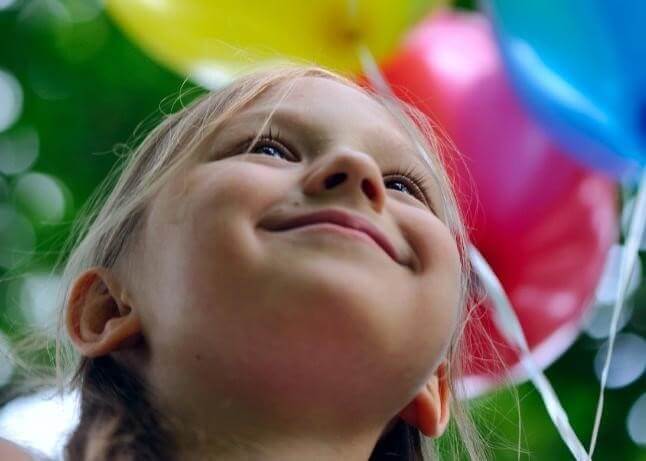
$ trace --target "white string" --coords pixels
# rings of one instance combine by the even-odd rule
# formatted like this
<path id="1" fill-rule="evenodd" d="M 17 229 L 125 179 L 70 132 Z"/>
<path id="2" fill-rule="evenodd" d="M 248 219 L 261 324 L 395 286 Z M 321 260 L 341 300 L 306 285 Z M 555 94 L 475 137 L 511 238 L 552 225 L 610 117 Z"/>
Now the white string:
<path id="1" fill-rule="evenodd" d="M 493 317 L 495 324 L 508 341 L 519 349 L 521 353 L 521 362 L 535 386 L 539 392 L 550 417 L 561 437 L 577 461 L 587 461 L 591 460 L 582 444 L 571 427 L 566 413 L 549 381 L 534 361 L 525 338 L 524 333 L 510 302 L 499 280 L 483 257 L 473 245 L 469 244 L 469 254 L 471 262 L 496 310 L 497 315 Z"/>
<path id="2" fill-rule="evenodd" d="M 517 346 L 521 353 L 521 362 L 541 396 L 550 417 L 561 437 L 577 461 L 591 461 L 585 449 L 573 430 L 565 412 L 549 382 L 533 359 L 520 324 L 499 280 L 476 248 L 469 244 L 469 254 L 473 265 L 489 295 L 498 314 L 494 319 L 498 327 L 510 343 Z M 380 93 L 390 98 L 395 98 L 391 88 L 382 74 L 370 50 L 364 44 L 359 44 L 357 50 L 364 72 L 374 88 Z M 416 147 L 425 159 L 425 154 L 422 146 L 416 142 Z M 403 126 L 409 126 L 404 121 Z"/>
<path id="3" fill-rule="evenodd" d="M 591 458 L 594 451 L 599 430 L 604 403 L 604 393 L 611 361 L 620 313 L 624 303 L 631 277 L 635 267 L 642 238 L 646 224 L 646 169 L 643 169 L 642 174 L 632 215 L 628 234 L 624 248 L 622 252 L 619 273 L 618 291 L 614 306 L 610 327 L 607 352 L 600 382 L 600 389 L 593 430 L 588 453 Z"/>

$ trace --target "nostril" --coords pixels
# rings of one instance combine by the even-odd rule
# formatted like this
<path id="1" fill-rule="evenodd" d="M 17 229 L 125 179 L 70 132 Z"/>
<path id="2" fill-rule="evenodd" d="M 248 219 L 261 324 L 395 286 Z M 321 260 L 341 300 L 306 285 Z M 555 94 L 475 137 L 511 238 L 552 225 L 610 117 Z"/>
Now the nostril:
<path id="1" fill-rule="evenodd" d="M 363 180 L 362 183 L 362 188 L 371 201 L 372 200 L 373 200 L 376 195 L 377 191 L 376 192 L 375 187 L 370 180 Z"/>
<path id="2" fill-rule="evenodd" d="M 331 188 L 344 181 L 347 175 L 344 173 L 337 173 L 326 179 L 325 184 L 325 186 L 327 189 Z"/>

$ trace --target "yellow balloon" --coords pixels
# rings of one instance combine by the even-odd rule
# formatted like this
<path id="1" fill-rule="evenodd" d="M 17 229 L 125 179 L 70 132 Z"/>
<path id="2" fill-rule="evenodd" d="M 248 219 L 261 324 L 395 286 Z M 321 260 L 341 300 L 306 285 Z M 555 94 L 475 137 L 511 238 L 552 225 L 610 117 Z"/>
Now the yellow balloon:
<path id="1" fill-rule="evenodd" d="M 403 34 L 419 18 L 433 8 L 446 5 L 448 0 L 251 0 L 107 0 L 106 7 L 117 23 L 149 53 L 161 62 L 181 73 L 203 78 L 217 79 L 219 75 L 224 79 L 233 72 L 263 62 L 287 59 L 314 63 L 343 72 L 355 73 L 361 70 L 357 49 L 358 45 L 365 45 L 378 60 L 389 53 Z"/>

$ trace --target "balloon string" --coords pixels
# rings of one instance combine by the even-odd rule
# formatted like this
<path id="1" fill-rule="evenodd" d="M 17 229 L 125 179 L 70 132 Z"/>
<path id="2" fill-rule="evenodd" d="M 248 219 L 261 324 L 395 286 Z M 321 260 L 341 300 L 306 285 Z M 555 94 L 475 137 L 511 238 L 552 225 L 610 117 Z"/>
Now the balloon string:
<path id="1" fill-rule="evenodd" d="M 508 298 L 499 280 L 483 257 L 473 245 L 469 243 L 469 253 L 470 259 L 494 306 L 497 314 L 494 318 L 495 324 L 504 335 L 508 341 L 519 348 L 521 352 L 521 362 L 533 383 L 539 392 L 550 417 L 561 437 L 577 461 L 587 461 L 591 459 L 587 454 L 581 442 L 576 435 L 570 424 L 566 413 L 549 381 L 537 365 L 533 359 L 521 326 Z"/>
<path id="2" fill-rule="evenodd" d="M 481 255 L 473 246 L 469 245 L 470 258 L 489 295 L 493 302 L 498 314 L 496 318 L 498 327 L 507 338 L 509 342 L 516 345 L 521 350 L 521 362 L 541 396 L 550 417 L 557 430 L 577 461 L 591 461 L 585 449 L 573 430 L 565 412 L 548 380 L 534 362 L 519 322 L 499 280 Z M 365 74 L 374 88 L 383 95 L 396 101 L 393 91 L 381 72 L 370 50 L 364 44 L 359 44 L 357 51 Z M 425 158 L 424 148 L 416 141 L 416 147 Z M 407 128 L 408 124 L 402 120 L 403 125 Z M 399 116 L 399 112 L 395 112 L 395 116 Z"/>
<path id="3" fill-rule="evenodd" d="M 394 98 L 395 96 L 390 86 L 381 72 L 372 53 L 368 47 L 361 42 L 357 47 L 357 53 L 365 74 L 374 88 L 383 95 Z"/>
<path id="4" fill-rule="evenodd" d="M 640 245 L 646 224 L 646 169 L 644 169 L 640 180 L 638 192 L 624 249 L 622 253 L 619 274 L 618 290 L 611 319 L 607 353 L 600 382 L 600 389 L 593 430 L 590 443 L 589 456 L 591 457 L 594 451 L 599 430 L 604 403 L 604 391 L 607 381 L 620 313 L 624 303 L 628 288 L 637 260 Z"/>

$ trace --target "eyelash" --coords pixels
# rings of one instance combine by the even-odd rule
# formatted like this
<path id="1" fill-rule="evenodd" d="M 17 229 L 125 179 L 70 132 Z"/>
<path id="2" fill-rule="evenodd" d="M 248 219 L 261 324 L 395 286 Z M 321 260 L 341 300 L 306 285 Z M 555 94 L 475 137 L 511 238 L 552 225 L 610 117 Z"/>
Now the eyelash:
<path id="1" fill-rule="evenodd" d="M 394 171 L 387 173 L 387 176 L 397 176 L 406 179 L 407 182 L 410 182 L 413 188 L 426 204 L 430 207 L 430 200 L 428 200 L 424 185 L 426 182 L 425 178 L 421 176 L 418 172 L 411 167 L 406 168 L 404 167 L 396 167 Z"/>
<path id="2" fill-rule="evenodd" d="M 385 174 L 390 177 L 394 176 L 405 179 L 408 184 L 409 189 L 412 189 L 414 194 L 418 196 L 433 212 L 434 210 L 428 197 L 425 190 L 426 179 L 412 167 L 396 167 L 396 169 Z M 243 144 L 246 146 L 245 153 L 249 153 L 266 143 L 272 147 L 285 151 L 292 152 L 281 139 L 279 132 L 273 133 L 270 126 L 268 134 L 261 135 L 256 142 L 252 146 L 253 139 L 248 140 Z"/>

